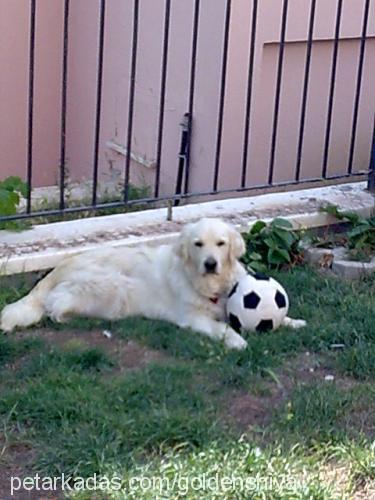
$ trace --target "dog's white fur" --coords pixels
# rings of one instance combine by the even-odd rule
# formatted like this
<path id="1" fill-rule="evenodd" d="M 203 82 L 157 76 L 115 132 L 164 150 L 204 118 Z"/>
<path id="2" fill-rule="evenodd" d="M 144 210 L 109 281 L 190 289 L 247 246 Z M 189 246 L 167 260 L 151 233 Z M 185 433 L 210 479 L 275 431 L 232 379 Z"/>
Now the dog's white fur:
<path id="1" fill-rule="evenodd" d="M 17 327 L 25 327 L 38 322 L 45 314 L 59 323 L 74 315 L 91 316 L 114 320 L 135 315 L 166 320 L 184 328 L 190 328 L 217 340 L 222 340 L 228 348 L 243 349 L 247 344 L 243 338 L 224 322 L 226 297 L 234 283 L 247 272 L 237 260 L 246 250 L 241 234 L 231 226 L 218 219 L 203 219 L 198 222 L 185 225 L 176 243 L 157 247 L 146 246 L 122 249 L 106 249 L 79 254 L 64 260 L 50 273 L 36 285 L 27 296 L 3 309 L 1 316 L 1 328 L 5 331 L 10 331 Z M 285 318 L 285 324 L 296 327 L 303 326 L 304 322 Z M 216 268 L 208 273 L 207 262 L 216 262 Z"/>

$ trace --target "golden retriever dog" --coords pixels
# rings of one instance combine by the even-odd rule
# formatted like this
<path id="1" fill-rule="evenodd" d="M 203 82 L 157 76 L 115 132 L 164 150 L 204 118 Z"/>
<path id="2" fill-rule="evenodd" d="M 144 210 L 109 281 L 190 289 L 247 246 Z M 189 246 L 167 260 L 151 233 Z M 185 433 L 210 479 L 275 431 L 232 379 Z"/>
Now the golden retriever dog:
<path id="1" fill-rule="evenodd" d="M 218 219 L 203 219 L 198 222 L 185 225 L 176 243 L 156 247 L 148 246 L 129 248 L 112 248 L 78 254 L 65 259 L 32 289 L 28 295 L 3 309 L 1 316 L 1 329 L 8 332 L 17 327 L 26 327 L 40 321 L 44 315 L 57 322 L 63 322 L 76 315 L 102 318 L 112 320 L 138 315 L 148 318 L 165 320 L 184 328 L 189 328 L 216 340 L 222 340 L 229 349 L 245 349 L 247 344 L 243 338 L 224 322 L 226 297 L 233 286 L 246 272 L 238 260 L 244 253 L 245 245 L 240 233 L 233 227 Z M 301 326 L 298 321 L 286 317 L 285 324 L 293 326 Z"/>

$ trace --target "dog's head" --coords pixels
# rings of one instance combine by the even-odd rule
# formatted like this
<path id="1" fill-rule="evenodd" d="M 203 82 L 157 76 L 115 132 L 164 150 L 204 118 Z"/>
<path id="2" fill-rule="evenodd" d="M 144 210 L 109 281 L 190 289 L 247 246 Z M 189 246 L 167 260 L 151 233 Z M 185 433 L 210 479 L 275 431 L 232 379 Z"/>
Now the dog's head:
<path id="1" fill-rule="evenodd" d="M 180 257 L 184 262 L 189 271 L 201 279 L 205 278 L 211 282 L 224 283 L 226 278 L 234 266 L 238 258 L 242 256 L 245 250 L 245 245 L 242 237 L 238 231 L 232 226 L 219 219 L 201 219 L 200 221 L 186 225 L 180 235 L 177 245 L 177 251 Z"/>

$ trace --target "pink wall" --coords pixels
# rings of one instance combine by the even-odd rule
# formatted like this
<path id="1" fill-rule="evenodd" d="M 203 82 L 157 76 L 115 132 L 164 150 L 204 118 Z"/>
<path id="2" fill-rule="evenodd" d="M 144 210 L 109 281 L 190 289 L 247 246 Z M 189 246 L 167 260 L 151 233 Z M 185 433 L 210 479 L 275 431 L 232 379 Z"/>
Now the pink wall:
<path id="1" fill-rule="evenodd" d="M 25 114 L 27 95 L 26 79 L 27 75 L 27 54 L 26 39 L 28 27 L 28 13 L 26 7 L 27 1 L 4 0 L 0 5 L 0 66 L 1 70 L 0 91 L 0 170 L 2 176 L 12 173 L 23 175 L 26 155 L 25 146 L 26 127 Z M 13 26 L 19 26 L 16 31 Z"/>
<path id="2" fill-rule="evenodd" d="M 1 70 L 0 87 L 0 166 L 1 178 L 11 174 L 26 177 L 27 142 L 27 116 L 28 110 L 29 12 L 30 0 L 0 0 L 0 66 Z M 61 51 L 62 44 L 60 28 L 62 16 L 62 0 L 37 0 L 36 44 L 35 49 L 34 139 L 33 155 L 34 159 L 34 181 L 36 185 L 55 184 L 58 175 L 60 111 Z"/>
<path id="3" fill-rule="evenodd" d="M 279 49 L 280 25 L 282 1 L 264 0 L 259 3 L 253 101 L 247 183 L 254 184 L 267 182 L 267 177 L 270 153 L 277 65 Z M 274 181 L 284 181 L 293 178 L 295 169 L 302 96 L 310 2 L 294 0 L 289 2 L 288 19 L 281 94 Z M 320 176 L 321 172 L 328 101 L 336 7 L 336 2 L 318 0 L 317 4 L 309 88 L 306 115 L 306 126 L 301 171 L 301 178 Z M 358 35 L 361 31 L 362 16 L 364 1 L 349 0 L 344 2 L 341 35 L 345 40 L 340 43 L 332 123 L 328 175 L 346 172 L 349 144 L 359 52 L 359 42 Z M 249 28 L 245 37 L 239 27 L 244 27 L 243 12 L 251 12 L 252 0 L 241 0 L 234 3 L 236 7 L 232 21 L 231 44 L 233 55 L 230 64 L 230 78 L 228 82 L 226 116 L 222 166 L 221 188 L 236 187 L 240 174 L 242 138 L 241 131 L 244 123 L 245 77 L 239 61 L 246 61 L 247 67 Z M 375 62 L 375 13 L 373 8 L 370 16 L 368 33 L 373 35 L 367 43 L 354 164 L 355 170 L 367 169 L 368 165 L 375 104 L 375 72 L 371 70 Z"/>
<path id="4" fill-rule="evenodd" d="M 99 0 L 71 0 L 69 37 L 67 131 L 66 163 L 69 175 L 74 180 L 90 178 L 93 165 L 98 36 Z M 29 0 L 0 0 L 0 178 L 13 173 L 24 177 L 26 172 L 28 61 Z M 60 130 L 63 22 L 63 0 L 37 0 L 34 142 L 34 185 L 54 185 L 58 178 Z M 201 4 L 197 65 L 190 189 L 204 191 L 212 188 L 216 140 L 225 11 L 226 0 L 204 0 Z M 107 179 L 123 173 L 125 160 L 105 145 L 110 140 L 124 146 L 126 141 L 133 0 L 107 0 L 100 156 L 100 178 Z M 269 160 L 282 0 L 260 0 L 259 5 L 247 181 L 248 186 L 266 182 Z M 219 189 L 235 188 L 240 184 L 252 0 L 233 0 L 232 8 Z M 164 0 L 141 0 L 133 143 L 132 151 L 150 161 L 155 159 L 160 90 Z M 293 179 L 295 168 L 310 4 L 309 0 L 290 0 L 280 105 L 280 114 L 275 161 L 275 182 Z M 174 192 L 180 135 L 179 122 L 188 108 L 188 95 L 193 7 L 194 1 L 172 0 L 172 6 L 161 180 L 161 193 L 170 194 Z M 336 7 L 336 1 L 317 0 L 316 16 L 301 172 L 301 178 L 320 176 L 322 163 Z M 333 113 L 328 175 L 344 173 L 347 166 L 364 0 L 346 0 L 344 4 Z M 367 169 L 375 103 L 375 9 L 372 1 L 368 30 L 370 37 L 367 43 L 354 162 L 354 170 Z M 153 185 L 156 170 L 131 162 L 132 181 Z"/>

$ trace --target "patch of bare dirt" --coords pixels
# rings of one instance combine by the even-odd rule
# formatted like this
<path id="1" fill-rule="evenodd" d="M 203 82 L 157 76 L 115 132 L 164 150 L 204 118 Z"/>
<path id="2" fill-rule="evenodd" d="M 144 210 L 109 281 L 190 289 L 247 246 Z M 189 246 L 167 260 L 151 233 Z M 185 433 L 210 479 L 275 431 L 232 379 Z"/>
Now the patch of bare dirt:
<path id="1" fill-rule="evenodd" d="M 325 486 L 330 488 L 333 494 L 339 498 L 345 498 L 344 494 L 348 492 L 348 481 L 350 477 L 351 473 L 350 467 L 347 465 L 342 465 L 336 462 L 332 462 L 324 466 L 321 466 L 319 470 L 319 479 L 321 483 Z"/>
<path id="2" fill-rule="evenodd" d="M 6 441 L 0 434 L 0 500 L 39 500 L 52 499 L 56 500 L 64 498 L 59 492 L 42 492 L 35 489 L 28 491 L 21 487 L 18 491 L 14 491 L 12 497 L 11 492 L 12 478 L 13 476 L 13 485 L 15 489 L 19 486 L 18 479 L 21 481 L 27 477 L 32 477 L 35 475 L 31 468 L 31 462 L 33 458 L 33 451 L 27 445 L 18 443 L 6 443 Z"/>
<path id="3" fill-rule="evenodd" d="M 355 491 L 353 494 L 352 499 L 355 500 L 374 500 L 375 498 L 375 481 L 370 481 L 366 482 L 357 489 Z"/>
<path id="4" fill-rule="evenodd" d="M 281 391 L 276 390 L 268 384 L 272 394 L 265 396 L 253 395 L 248 392 L 244 393 L 237 393 L 232 395 L 228 402 L 228 407 L 226 408 L 229 417 L 236 425 L 241 430 L 246 431 L 250 429 L 262 428 L 266 425 L 269 424 L 272 417 L 272 414 L 270 410 L 281 403 L 283 399 L 283 395 Z"/>
<path id="5" fill-rule="evenodd" d="M 264 428 L 271 421 L 273 413 L 287 401 L 294 388 L 298 385 L 307 385 L 313 382 L 325 382 L 331 384 L 333 380 L 340 389 L 350 390 L 359 383 L 348 377 L 338 376 L 331 368 L 327 357 L 307 352 L 300 354 L 284 363 L 283 367 L 275 372 L 274 376 L 266 379 L 259 379 L 260 386 L 246 391 L 235 391 L 223 401 L 223 414 L 243 432 L 254 431 L 258 428 Z M 369 415 L 366 411 L 362 418 L 363 422 L 360 428 L 364 429 Z"/>
<path id="6" fill-rule="evenodd" d="M 350 479 L 352 476 L 352 471 L 350 465 L 333 462 L 319 468 L 319 478 L 322 483 L 330 488 L 337 498 L 350 498 L 350 500 L 375 500 L 375 481 L 371 480 L 365 480 L 353 483 Z"/>
<path id="7" fill-rule="evenodd" d="M 314 382 L 327 381 L 325 382 L 335 381 L 336 385 L 341 389 L 349 390 L 358 385 L 358 382 L 352 378 L 337 374 L 331 367 L 330 359 L 328 355 L 318 354 L 307 352 L 298 355 L 286 361 L 283 366 L 278 375 L 282 384 L 289 392 L 298 384 L 308 384 Z"/>
<path id="8" fill-rule="evenodd" d="M 49 344 L 64 348 L 80 347 L 83 348 L 97 347 L 104 351 L 115 361 L 118 372 L 142 368 L 148 364 L 166 359 L 166 355 L 159 351 L 151 349 L 133 340 L 125 340 L 113 335 L 109 338 L 103 332 L 103 330 L 81 331 L 56 331 L 44 329 L 40 329 L 24 333 L 22 332 L 15 334 L 18 338 L 36 338 L 44 340 Z M 22 363 L 22 359 L 15 362 L 13 367 L 17 369 L 17 364 Z"/>

